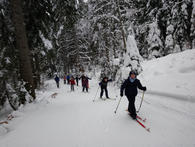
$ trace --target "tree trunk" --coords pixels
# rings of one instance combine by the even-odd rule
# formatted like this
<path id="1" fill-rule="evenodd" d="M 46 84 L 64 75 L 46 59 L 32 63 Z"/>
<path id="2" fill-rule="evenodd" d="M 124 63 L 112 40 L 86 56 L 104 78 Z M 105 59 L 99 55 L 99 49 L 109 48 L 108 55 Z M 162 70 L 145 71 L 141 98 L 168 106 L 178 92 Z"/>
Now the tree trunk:
<path id="1" fill-rule="evenodd" d="M 124 47 L 125 53 L 126 51 L 126 41 L 125 32 L 123 26 L 123 24 L 120 11 L 119 0 L 116 1 L 116 2 L 118 14 L 119 15 L 120 27 L 122 35 Z"/>
<path id="2" fill-rule="evenodd" d="M 20 70 L 21 78 L 26 82 L 25 87 L 31 96 L 35 99 L 35 94 L 33 78 L 31 61 L 30 58 L 30 52 L 27 39 L 25 26 L 24 22 L 24 18 L 22 10 L 22 1 L 24 0 L 11 0 L 13 17 L 13 21 L 15 29 L 16 42 L 16 46 L 19 52 L 20 64 Z"/>

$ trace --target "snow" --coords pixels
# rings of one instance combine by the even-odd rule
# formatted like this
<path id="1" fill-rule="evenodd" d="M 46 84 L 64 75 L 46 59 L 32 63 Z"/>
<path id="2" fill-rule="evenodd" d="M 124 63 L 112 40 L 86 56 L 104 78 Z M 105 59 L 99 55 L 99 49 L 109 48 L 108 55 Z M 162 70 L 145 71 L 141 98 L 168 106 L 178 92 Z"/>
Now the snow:
<path id="1" fill-rule="evenodd" d="M 63 80 L 60 81 L 60 88 L 57 90 L 54 80 L 46 81 L 46 88 L 38 92 L 36 102 L 21 107 L 19 110 L 12 113 L 14 117 L 8 124 L 4 124 L 0 126 L 0 143 L 1 147 L 58 147 L 119 147 L 127 147 L 131 146 L 136 147 L 166 147 L 164 146 L 174 147 L 183 146 L 194 147 L 195 143 L 194 137 L 195 127 L 195 93 L 194 91 L 195 83 L 194 79 L 195 75 L 195 49 L 193 49 L 154 60 L 143 62 L 143 71 L 138 77 L 143 85 L 147 85 L 147 91 L 145 94 L 143 104 L 139 113 L 141 117 L 148 119 L 144 124 L 152 130 L 149 132 L 145 131 L 137 122 L 132 120 L 127 114 L 126 110 L 127 106 L 127 99 L 123 96 L 116 115 L 114 112 L 119 100 L 119 88 L 115 87 L 113 83 L 108 84 L 109 96 L 112 98 L 117 98 L 117 100 L 109 100 L 103 101 L 99 100 L 97 95 L 95 102 L 93 102 L 95 94 L 99 95 L 98 82 L 94 77 L 90 82 L 90 86 L 89 93 L 83 93 L 80 86 L 75 88 L 75 92 L 70 92 L 70 85 L 63 85 Z M 140 91 L 136 100 L 136 107 L 139 107 L 142 92 Z M 53 93 L 57 93 L 55 98 L 50 97 Z"/>
<path id="2" fill-rule="evenodd" d="M 120 65 L 120 59 L 119 58 L 115 58 L 114 60 L 113 58 L 113 65 L 117 65 L 115 66 Z"/>
<path id="3" fill-rule="evenodd" d="M 43 34 L 42 34 L 40 30 L 39 34 L 43 42 L 45 47 L 49 50 L 53 48 L 51 41 L 45 38 Z"/>
<path id="4" fill-rule="evenodd" d="M 121 79 L 125 79 L 127 76 L 130 70 L 137 70 L 139 72 L 141 71 L 140 64 L 139 64 L 143 59 L 139 53 L 139 50 L 138 50 L 136 41 L 134 35 L 135 37 L 134 32 L 131 26 L 128 28 L 128 32 L 129 34 L 127 38 L 126 45 L 126 52 L 124 56 L 124 65 L 119 72 L 121 75 Z M 123 72 L 124 71 L 126 72 Z"/>
<path id="5" fill-rule="evenodd" d="M 148 88 L 154 91 L 159 91 L 168 93 L 173 94 L 182 95 L 186 97 L 195 97 L 195 88 L 194 90 L 195 84 L 195 73 L 195 49 L 191 50 L 187 50 L 183 52 L 175 54 L 171 54 L 165 57 L 160 58 L 156 59 L 146 62 L 143 63 L 143 73 L 139 76 L 143 77 L 143 80 L 145 84 L 149 85 Z"/>

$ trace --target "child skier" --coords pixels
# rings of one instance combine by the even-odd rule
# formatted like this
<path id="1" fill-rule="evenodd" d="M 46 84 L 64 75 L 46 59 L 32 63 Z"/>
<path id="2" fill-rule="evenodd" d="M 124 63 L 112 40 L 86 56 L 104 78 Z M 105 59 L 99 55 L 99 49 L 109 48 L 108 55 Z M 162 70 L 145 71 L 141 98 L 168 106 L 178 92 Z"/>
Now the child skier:
<path id="1" fill-rule="evenodd" d="M 129 102 L 128 109 L 129 112 L 131 117 L 134 119 L 136 119 L 137 113 L 136 115 L 135 103 L 134 105 L 135 101 L 135 98 L 138 92 L 137 89 L 138 88 L 144 91 L 146 91 L 146 87 L 143 87 L 139 80 L 136 77 L 136 73 L 135 71 L 131 71 L 129 74 L 129 76 L 121 86 L 120 96 L 122 97 L 123 96 L 123 92 L 125 88 L 125 94 Z"/>
<path id="2" fill-rule="evenodd" d="M 111 81 L 112 81 L 112 79 L 108 80 L 108 77 L 104 77 L 100 83 L 98 84 L 101 86 L 101 90 L 100 97 L 102 100 L 103 93 L 105 90 L 106 98 L 109 99 L 107 87 L 107 83 Z"/>
<path id="3" fill-rule="evenodd" d="M 72 76 L 70 80 L 71 90 L 72 91 L 74 91 L 75 80 L 73 76 Z"/>
<path id="4" fill-rule="evenodd" d="M 58 76 L 56 75 L 57 76 L 53 79 L 56 81 L 57 88 L 59 88 L 59 82 L 60 80 Z"/>

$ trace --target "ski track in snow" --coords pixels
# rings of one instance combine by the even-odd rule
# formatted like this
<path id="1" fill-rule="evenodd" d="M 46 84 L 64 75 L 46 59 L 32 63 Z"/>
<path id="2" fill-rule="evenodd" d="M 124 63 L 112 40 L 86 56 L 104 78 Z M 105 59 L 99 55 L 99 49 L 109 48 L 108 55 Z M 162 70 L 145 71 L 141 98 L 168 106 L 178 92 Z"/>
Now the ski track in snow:
<path id="1" fill-rule="evenodd" d="M 147 94 L 155 95 L 160 96 L 167 98 L 171 98 L 183 101 L 188 101 L 194 103 L 195 103 L 195 96 L 186 95 L 176 94 L 161 92 L 157 91 L 153 91 L 149 90 L 151 91 L 147 91 Z"/>
<path id="2" fill-rule="evenodd" d="M 194 108 L 195 104 L 188 101 L 181 101 L 174 99 L 169 99 L 162 97 L 166 95 L 154 95 L 146 92 L 143 103 L 139 115 L 147 118 L 147 122 L 143 123 L 152 130 L 150 133 L 145 130 L 128 116 L 126 110 L 128 103 L 125 97 L 122 98 L 121 103 L 116 114 L 114 112 L 120 97 L 116 94 L 120 92 L 113 88 L 112 84 L 109 84 L 108 90 L 111 98 L 117 98 L 117 100 L 105 100 L 107 101 L 98 100 L 100 89 L 98 92 L 95 103 L 93 102 L 94 96 L 97 90 L 97 84 L 96 80 L 90 81 L 91 88 L 89 89 L 89 93 L 82 93 L 80 86 L 75 88 L 75 92 L 69 92 L 70 87 L 67 85 L 63 85 L 61 80 L 60 89 L 56 89 L 54 81 L 48 81 L 49 90 L 39 94 L 40 99 L 38 99 L 36 104 L 30 104 L 22 109 L 17 113 L 19 116 L 10 121 L 8 125 L 3 125 L 10 130 L 8 133 L 0 136 L 0 147 L 51 147 L 65 147 L 109 147 L 150 146 L 160 147 L 169 146 L 177 147 L 180 146 L 186 146 L 190 147 L 195 145 L 194 137 L 195 127 L 195 113 Z M 136 100 L 136 106 L 138 109 L 142 95 L 141 91 Z M 58 93 L 56 98 L 51 98 L 51 94 L 56 93 Z"/>

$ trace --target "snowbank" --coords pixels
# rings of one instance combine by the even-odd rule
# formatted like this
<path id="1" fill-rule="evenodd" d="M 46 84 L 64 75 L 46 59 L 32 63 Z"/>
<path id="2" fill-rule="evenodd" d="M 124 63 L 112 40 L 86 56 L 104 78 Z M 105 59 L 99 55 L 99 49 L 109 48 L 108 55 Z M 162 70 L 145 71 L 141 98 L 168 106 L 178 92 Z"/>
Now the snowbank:
<path id="1" fill-rule="evenodd" d="M 183 52 L 168 55 L 168 56 L 156 59 L 154 59 L 150 61 L 146 61 L 142 64 L 143 68 L 143 72 L 139 75 L 139 77 L 144 85 L 146 85 L 148 89 L 148 93 L 161 95 L 173 97 L 180 99 L 187 99 L 191 101 L 195 102 L 195 49 L 191 49 L 193 50 L 187 50 Z"/>

